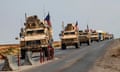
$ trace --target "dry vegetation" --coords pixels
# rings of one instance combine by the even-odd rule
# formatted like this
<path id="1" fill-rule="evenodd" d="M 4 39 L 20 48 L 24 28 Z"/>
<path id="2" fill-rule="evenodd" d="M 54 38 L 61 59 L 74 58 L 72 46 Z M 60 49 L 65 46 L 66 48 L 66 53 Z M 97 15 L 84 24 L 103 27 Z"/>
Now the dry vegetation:
<path id="1" fill-rule="evenodd" d="M 0 59 L 2 59 L 7 55 L 18 55 L 18 54 L 20 50 L 19 45 L 13 44 L 9 44 L 11 45 L 0 45 Z"/>
<path id="2" fill-rule="evenodd" d="M 0 59 L 3 59 L 5 57 L 3 56 L 10 55 L 18 55 L 19 52 L 20 54 L 20 49 L 19 44 L 7 44 L 3 45 L 0 45 Z M 57 41 L 53 42 L 53 47 L 56 48 L 60 48 L 61 46 L 61 42 L 60 41 Z"/>
<path id="3" fill-rule="evenodd" d="M 97 60 L 95 64 L 91 70 L 89 71 L 92 72 L 120 72 L 120 39 L 118 39 L 114 41 L 110 46 L 104 56 Z"/>

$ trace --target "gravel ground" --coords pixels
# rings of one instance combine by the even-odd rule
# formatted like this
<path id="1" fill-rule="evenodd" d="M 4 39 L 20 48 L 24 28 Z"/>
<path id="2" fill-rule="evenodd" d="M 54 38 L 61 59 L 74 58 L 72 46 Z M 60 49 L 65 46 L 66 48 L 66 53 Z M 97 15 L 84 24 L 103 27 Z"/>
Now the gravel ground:
<path id="1" fill-rule="evenodd" d="M 117 39 L 113 41 L 113 42 L 109 47 L 107 51 L 104 56 L 100 57 L 96 62 L 93 67 L 89 72 L 120 72 L 120 39 Z"/>

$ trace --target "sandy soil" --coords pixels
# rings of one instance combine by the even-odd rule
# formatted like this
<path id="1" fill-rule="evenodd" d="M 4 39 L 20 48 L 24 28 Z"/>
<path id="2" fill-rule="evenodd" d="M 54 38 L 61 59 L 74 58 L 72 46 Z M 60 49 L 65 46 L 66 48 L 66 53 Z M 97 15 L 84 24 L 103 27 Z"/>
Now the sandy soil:
<path id="1" fill-rule="evenodd" d="M 116 41 L 115 39 L 109 47 L 107 51 L 104 56 L 100 57 L 96 62 L 93 67 L 89 72 L 120 72 L 120 39 L 116 39 Z"/>

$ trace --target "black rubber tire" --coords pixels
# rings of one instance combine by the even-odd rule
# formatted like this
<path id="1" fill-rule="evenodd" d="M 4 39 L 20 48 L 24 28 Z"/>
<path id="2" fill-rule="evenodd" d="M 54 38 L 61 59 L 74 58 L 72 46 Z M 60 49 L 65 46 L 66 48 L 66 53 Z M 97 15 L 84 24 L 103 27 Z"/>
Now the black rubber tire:
<path id="1" fill-rule="evenodd" d="M 91 44 L 93 41 L 94 40 L 91 40 Z"/>
<path id="2" fill-rule="evenodd" d="M 79 43 L 76 43 L 75 46 L 77 48 L 79 48 Z"/>
<path id="3" fill-rule="evenodd" d="M 90 39 L 87 43 L 89 46 L 91 43 Z"/>
<path id="4" fill-rule="evenodd" d="M 26 51 L 27 50 L 21 49 L 21 59 L 25 59 L 25 55 Z"/>
<path id="5" fill-rule="evenodd" d="M 88 40 L 87 45 L 90 45 L 90 42 Z"/>
<path id="6" fill-rule="evenodd" d="M 99 40 L 96 41 L 99 42 Z"/>
<path id="7" fill-rule="evenodd" d="M 66 45 L 64 44 L 62 44 L 61 49 L 64 50 L 66 49 Z"/>

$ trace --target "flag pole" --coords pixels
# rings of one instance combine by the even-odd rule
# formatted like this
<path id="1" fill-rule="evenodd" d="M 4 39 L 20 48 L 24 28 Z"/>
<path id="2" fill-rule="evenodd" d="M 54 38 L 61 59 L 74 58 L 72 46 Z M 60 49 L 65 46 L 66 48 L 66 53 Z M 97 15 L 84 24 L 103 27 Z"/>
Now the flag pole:
<path id="1" fill-rule="evenodd" d="M 62 21 L 62 28 L 64 31 L 64 21 Z"/>
<path id="2" fill-rule="evenodd" d="M 87 27 L 88 33 L 90 31 L 88 23 L 88 21 L 89 17 L 87 20 Z"/>
<path id="3" fill-rule="evenodd" d="M 27 20 L 27 13 L 25 13 L 25 20 Z"/>

